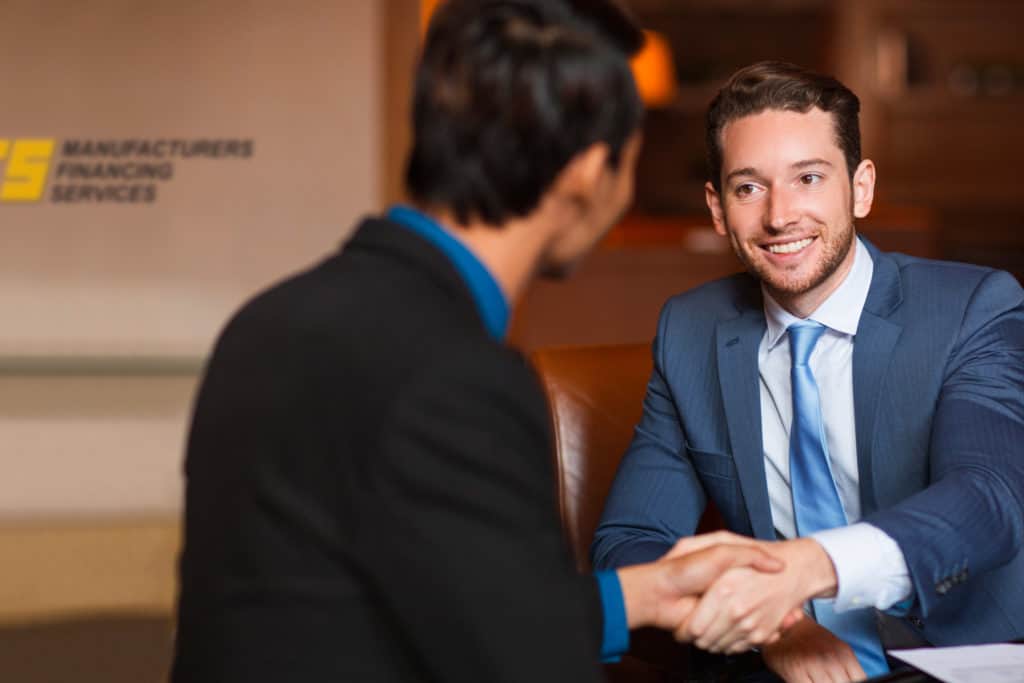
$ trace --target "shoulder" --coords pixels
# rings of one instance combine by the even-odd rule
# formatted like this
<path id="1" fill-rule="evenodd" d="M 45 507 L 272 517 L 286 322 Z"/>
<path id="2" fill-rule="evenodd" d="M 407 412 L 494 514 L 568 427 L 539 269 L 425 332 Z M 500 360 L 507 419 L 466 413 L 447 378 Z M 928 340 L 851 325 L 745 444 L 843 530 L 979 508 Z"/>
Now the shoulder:
<path id="1" fill-rule="evenodd" d="M 1024 303 L 1024 291 L 1012 275 L 1004 271 L 967 263 L 920 258 L 898 253 L 883 253 L 878 257 L 890 259 L 898 268 L 905 302 L 913 305 L 925 305 L 929 308 L 940 307 L 952 314 L 967 316 L 973 311 L 995 313 L 1021 307 Z"/>
<path id="2" fill-rule="evenodd" d="M 714 325 L 719 321 L 736 317 L 745 309 L 751 308 L 760 309 L 762 304 L 760 287 L 756 279 L 746 273 L 738 273 L 727 277 L 712 281 L 672 297 L 663 306 L 660 317 L 659 332 L 667 332 L 680 327 L 695 332 L 704 332 L 713 331 Z"/>
<path id="3" fill-rule="evenodd" d="M 305 269 L 282 278 L 251 297 L 230 317 L 221 334 L 218 346 L 244 345 L 252 351 L 260 350 L 312 364 L 341 363 L 348 357 L 375 368 L 421 362 L 429 348 L 457 343 L 460 338 L 485 336 L 471 293 L 443 255 L 417 236 L 384 220 L 369 220 L 360 225 L 351 239 L 342 248 Z"/>

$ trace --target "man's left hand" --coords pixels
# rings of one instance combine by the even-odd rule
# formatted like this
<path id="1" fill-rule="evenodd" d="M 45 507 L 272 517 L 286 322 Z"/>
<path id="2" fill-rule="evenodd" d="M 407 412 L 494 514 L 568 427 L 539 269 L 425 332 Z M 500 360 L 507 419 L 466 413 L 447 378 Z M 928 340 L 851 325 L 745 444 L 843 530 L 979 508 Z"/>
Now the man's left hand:
<path id="1" fill-rule="evenodd" d="M 866 675 L 849 645 L 810 618 L 784 633 L 778 641 L 764 646 L 762 653 L 766 666 L 788 683 L 823 682 L 845 683 L 865 679 Z"/>

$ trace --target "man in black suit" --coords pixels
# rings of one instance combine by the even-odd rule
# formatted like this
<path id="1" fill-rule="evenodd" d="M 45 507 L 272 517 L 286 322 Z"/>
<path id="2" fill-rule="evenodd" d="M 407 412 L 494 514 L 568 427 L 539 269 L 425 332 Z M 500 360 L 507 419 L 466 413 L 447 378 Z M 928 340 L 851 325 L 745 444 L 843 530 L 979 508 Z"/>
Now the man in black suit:
<path id="1" fill-rule="evenodd" d="M 502 345 L 510 307 L 536 273 L 563 274 L 608 230 L 631 200 L 642 110 L 627 59 L 643 38 L 611 3 L 529 0 L 490 2 L 449 0 L 431 24 L 416 78 L 413 145 L 406 183 L 416 207 L 395 206 L 385 217 L 364 220 L 343 250 L 254 298 L 228 323 L 215 348 L 197 399 L 186 459 L 186 514 L 174 681 L 587 681 L 599 679 L 598 657 L 626 650 L 629 626 L 677 627 L 695 603 L 693 596 L 729 566 L 750 565 L 767 572 L 782 567 L 758 549 L 726 547 L 585 578 L 572 572 L 556 510 L 545 399 L 532 370 L 519 354 Z"/>

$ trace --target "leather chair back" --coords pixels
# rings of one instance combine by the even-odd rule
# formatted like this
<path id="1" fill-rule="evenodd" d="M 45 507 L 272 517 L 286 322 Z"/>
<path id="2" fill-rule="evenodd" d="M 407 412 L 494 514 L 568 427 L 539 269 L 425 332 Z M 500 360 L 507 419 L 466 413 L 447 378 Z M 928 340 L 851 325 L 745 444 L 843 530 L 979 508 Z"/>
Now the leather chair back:
<path id="1" fill-rule="evenodd" d="M 645 344 L 574 347 L 535 350 L 531 356 L 548 396 L 555 444 L 555 459 L 559 507 L 566 534 L 581 572 L 590 571 L 589 548 L 620 460 L 627 448 L 642 411 L 642 403 L 652 366 L 650 347 Z"/>
<path id="2" fill-rule="evenodd" d="M 590 572 L 589 548 L 619 463 L 631 441 L 635 426 L 641 417 L 643 400 L 652 366 L 650 347 L 646 344 L 567 347 L 536 350 L 530 355 L 548 395 L 555 446 L 554 455 L 561 519 L 580 572 Z M 643 629 L 632 633 L 630 653 L 617 663 L 604 665 L 609 683 L 666 683 L 699 679 L 717 680 L 717 676 L 705 676 L 702 669 L 693 669 L 693 655 L 689 647 L 675 643 L 667 632 Z M 698 532 L 724 528 L 720 514 L 710 502 L 698 527 Z"/>

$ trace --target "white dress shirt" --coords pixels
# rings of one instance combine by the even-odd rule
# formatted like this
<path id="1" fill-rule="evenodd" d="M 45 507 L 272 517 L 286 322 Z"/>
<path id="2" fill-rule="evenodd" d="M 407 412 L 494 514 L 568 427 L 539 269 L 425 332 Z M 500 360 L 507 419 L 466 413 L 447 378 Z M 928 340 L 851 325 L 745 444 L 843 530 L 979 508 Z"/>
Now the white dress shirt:
<path id="1" fill-rule="evenodd" d="M 838 590 L 834 607 L 838 611 L 871 606 L 884 610 L 910 596 L 912 588 L 904 556 L 895 541 L 877 527 L 858 521 L 861 517 L 852 371 L 852 357 L 856 331 L 872 278 L 873 264 L 870 254 L 858 238 L 855 244 L 855 258 L 851 270 L 837 289 L 807 318 L 827 327 L 811 354 L 809 364 L 818 386 L 830 466 L 849 525 L 812 534 L 830 557 L 837 572 Z M 787 540 L 796 536 L 789 471 L 789 436 L 792 419 L 791 360 L 787 327 L 800 320 L 785 310 L 765 291 L 764 301 L 767 329 L 759 347 L 760 394 L 763 442 L 768 491 L 774 527 Z"/>

